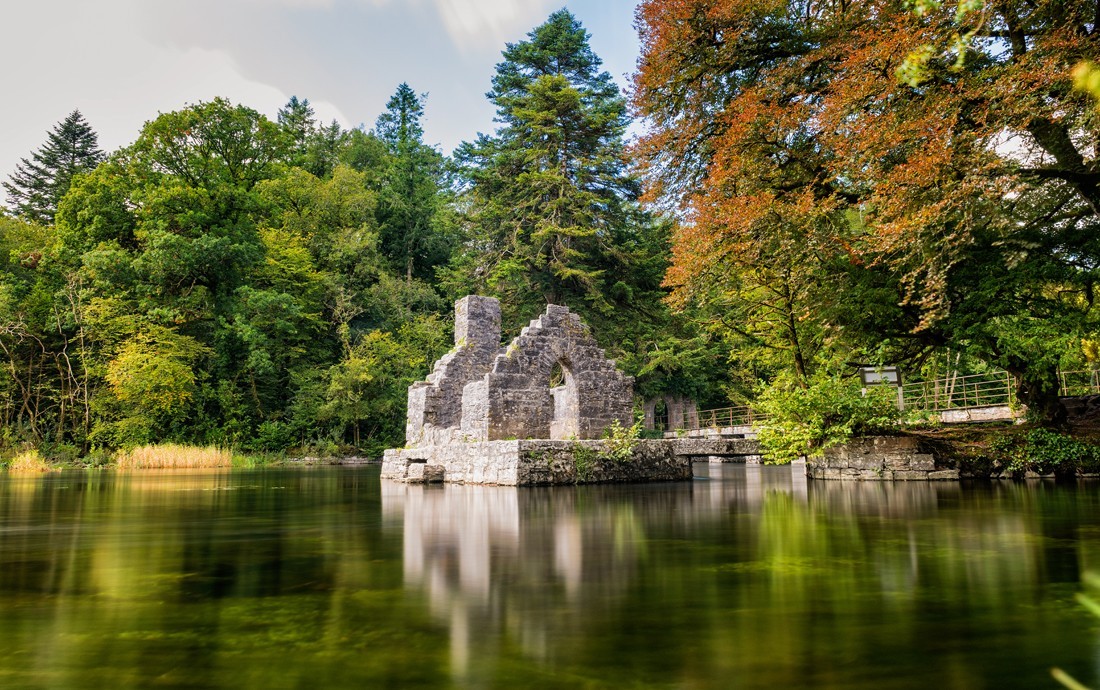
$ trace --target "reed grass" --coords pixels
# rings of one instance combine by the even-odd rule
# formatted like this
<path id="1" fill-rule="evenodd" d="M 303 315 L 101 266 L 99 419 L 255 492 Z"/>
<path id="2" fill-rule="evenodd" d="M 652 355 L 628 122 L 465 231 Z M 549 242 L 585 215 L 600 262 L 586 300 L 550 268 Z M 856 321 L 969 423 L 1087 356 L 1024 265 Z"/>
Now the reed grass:
<path id="1" fill-rule="evenodd" d="M 52 471 L 52 469 L 42 457 L 37 449 L 31 449 L 23 452 L 10 461 L 8 466 L 10 472 L 17 473 L 39 473 Z"/>
<path id="2" fill-rule="evenodd" d="M 137 447 L 130 450 L 119 451 L 116 457 L 119 469 L 215 468 L 232 466 L 232 453 L 227 449 L 212 446 L 202 447 L 171 444 L 156 444 Z"/>

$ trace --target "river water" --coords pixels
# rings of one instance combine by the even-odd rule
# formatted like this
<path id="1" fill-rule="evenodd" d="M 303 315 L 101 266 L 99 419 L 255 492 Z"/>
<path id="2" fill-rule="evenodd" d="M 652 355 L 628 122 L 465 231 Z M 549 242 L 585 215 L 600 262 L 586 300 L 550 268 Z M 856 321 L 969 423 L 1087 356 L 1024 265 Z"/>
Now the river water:
<path id="1" fill-rule="evenodd" d="M 789 468 L 700 464 L 694 482 L 675 484 L 524 489 L 464 486 L 407 486 L 381 482 L 375 467 L 198 472 L 67 472 L 41 477 L 0 476 L 0 688 L 372 688 L 376 687 L 693 688 L 1054 688 L 1049 668 L 1059 666 L 1089 685 L 1100 686 L 1100 622 L 1074 600 L 1090 570 L 1100 571 L 1100 503 L 1096 484 L 1010 483 L 981 484 L 808 482 Z"/>

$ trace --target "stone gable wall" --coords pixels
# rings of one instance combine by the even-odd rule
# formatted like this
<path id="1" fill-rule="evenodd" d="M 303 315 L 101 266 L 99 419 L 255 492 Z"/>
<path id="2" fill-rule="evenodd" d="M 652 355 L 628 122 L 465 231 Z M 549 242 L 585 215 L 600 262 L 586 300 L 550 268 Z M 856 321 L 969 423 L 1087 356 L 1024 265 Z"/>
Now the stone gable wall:
<path id="1" fill-rule="evenodd" d="M 564 307 L 549 304 L 545 313 L 531 322 L 507 348 L 500 348 L 500 304 L 495 298 L 469 296 L 456 303 L 455 348 L 437 362 L 428 379 L 410 386 L 406 448 L 513 439 L 597 439 L 616 421 L 625 426 L 631 425 L 633 410 L 633 379 L 622 374 L 597 344 L 580 318 Z M 551 389 L 551 374 L 559 364 L 565 376 L 562 385 Z"/>
<path id="2" fill-rule="evenodd" d="M 622 374 L 597 344 L 580 318 L 564 307 L 550 304 L 543 315 L 531 322 L 494 362 L 482 385 L 467 385 L 463 406 L 463 428 L 472 440 L 483 441 L 514 439 L 598 439 L 615 421 L 629 427 L 633 412 L 633 379 Z M 564 375 L 563 385 L 551 390 L 550 379 L 556 365 L 561 365 Z"/>

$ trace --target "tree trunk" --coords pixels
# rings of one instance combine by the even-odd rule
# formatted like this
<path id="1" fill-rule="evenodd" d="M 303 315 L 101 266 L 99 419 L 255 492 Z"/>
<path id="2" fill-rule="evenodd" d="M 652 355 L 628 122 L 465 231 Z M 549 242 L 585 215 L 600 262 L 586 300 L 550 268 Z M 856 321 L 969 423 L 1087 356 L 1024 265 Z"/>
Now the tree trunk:
<path id="1" fill-rule="evenodd" d="M 1046 367 L 1039 369 L 1028 367 L 1024 363 L 1014 362 L 1008 369 L 1016 386 L 1016 395 L 1019 402 L 1027 407 L 1029 415 L 1044 426 L 1053 427 L 1061 427 L 1067 423 L 1067 411 L 1060 399 L 1057 370 L 1052 367 Z"/>

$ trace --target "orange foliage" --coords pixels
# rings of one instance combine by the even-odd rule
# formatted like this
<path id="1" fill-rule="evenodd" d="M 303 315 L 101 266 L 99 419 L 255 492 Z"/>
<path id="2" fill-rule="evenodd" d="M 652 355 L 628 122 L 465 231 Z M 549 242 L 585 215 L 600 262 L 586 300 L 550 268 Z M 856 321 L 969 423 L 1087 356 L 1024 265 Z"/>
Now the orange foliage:
<path id="1" fill-rule="evenodd" d="M 885 265 L 905 276 L 909 300 L 923 308 L 922 328 L 946 313 L 943 276 L 979 233 L 1012 233 L 1014 222 L 990 211 L 991 206 L 1050 184 L 1070 185 L 1081 203 L 1100 206 L 1100 167 L 1075 132 L 1096 130 L 1095 116 L 1084 96 L 1071 91 L 1071 70 L 1078 61 L 1097 54 L 1096 4 L 1081 0 L 992 2 L 962 69 L 934 63 L 930 81 L 914 89 L 894 76 L 905 57 L 922 45 L 936 45 L 953 31 L 954 7 L 947 2 L 940 11 L 917 17 L 903 2 L 886 0 L 645 0 L 635 14 L 643 48 L 634 82 L 633 107 L 651 126 L 634 149 L 648 182 L 647 199 L 679 205 L 689 222 L 677 232 L 667 282 L 678 300 L 688 300 L 699 282 L 713 281 L 718 264 L 750 266 L 760 262 L 795 262 L 829 253 L 859 265 Z M 1022 136 L 1041 157 L 1022 150 L 1000 150 L 994 145 L 1006 132 Z M 857 213 L 861 222 L 844 221 L 844 212 Z"/>

